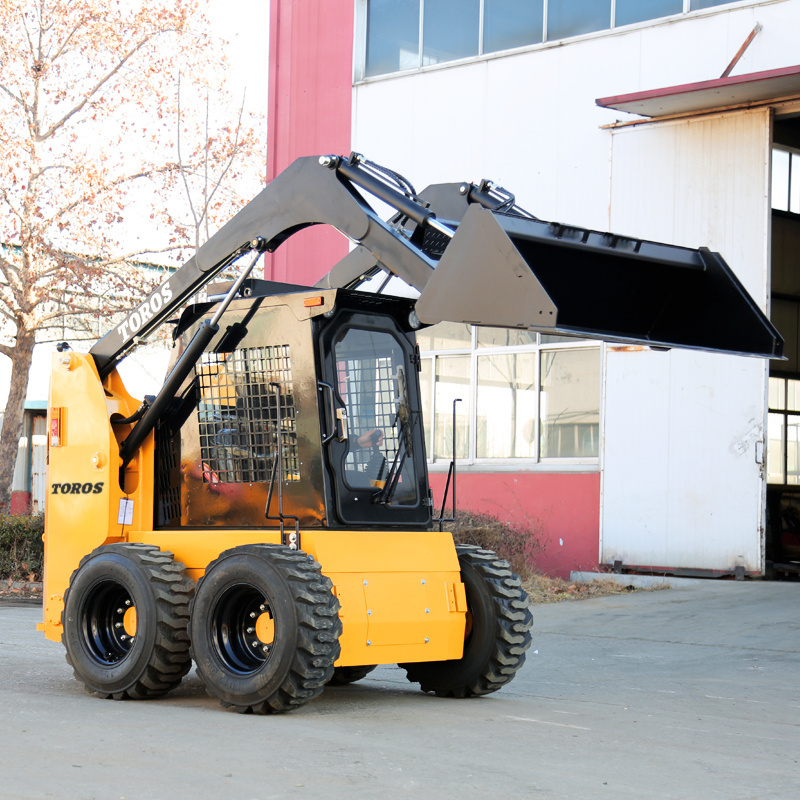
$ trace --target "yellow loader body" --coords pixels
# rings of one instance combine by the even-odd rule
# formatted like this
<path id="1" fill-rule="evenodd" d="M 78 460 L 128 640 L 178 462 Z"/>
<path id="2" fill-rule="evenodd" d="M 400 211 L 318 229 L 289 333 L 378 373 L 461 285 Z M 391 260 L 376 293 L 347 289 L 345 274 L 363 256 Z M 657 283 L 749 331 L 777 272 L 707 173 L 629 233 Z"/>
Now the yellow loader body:
<path id="1" fill-rule="evenodd" d="M 54 355 L 50 400 L 49 491 L 46 512 L 45 553 L 46 557 L 44 621 L 40 627 L 50 640 L 61 641 L 65 592 L 81 559 L 101 545 L 124 542 L 150 544 L 173 554 L 196 583 L 203 575 L 207 566 L 224 551 L 244 544 L 281 542 L 280 529 L 179 528 L 153 530 L 154 460 L 152 434 L 124 472 L 124 491 L 120 484 L 119 441 L 109 420 L 113 415 L 128 418 L 140 403 L 127 393 L 116 371 L 101 382 L 92 357 L 70 352 Z M 334 666 L 460 659 L 464 646 L 466 598 L 452 536 L 447 532 L 326 530 L 320 528 L 300 531 L 300 549 L 321 564 L 322 573 L 331 579 L 342 625 L 341 653 Z"/>

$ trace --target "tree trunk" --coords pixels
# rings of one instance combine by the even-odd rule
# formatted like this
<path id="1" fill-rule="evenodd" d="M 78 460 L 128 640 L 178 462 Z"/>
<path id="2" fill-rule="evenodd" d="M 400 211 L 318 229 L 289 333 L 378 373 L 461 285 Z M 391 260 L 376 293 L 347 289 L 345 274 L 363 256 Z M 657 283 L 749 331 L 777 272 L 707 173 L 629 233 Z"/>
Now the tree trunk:
<path id="1" fill-rule="evenodd" d="M 9 513 L 11 508 L 11 498 L 13 477 L 18 453 L 19 441 L 23 431 L 24 407 L 35 339 L 34 332 L 18 331 L 12 357 L 12 367 L 9 392 L 0 439 L 0 513 Z"/>

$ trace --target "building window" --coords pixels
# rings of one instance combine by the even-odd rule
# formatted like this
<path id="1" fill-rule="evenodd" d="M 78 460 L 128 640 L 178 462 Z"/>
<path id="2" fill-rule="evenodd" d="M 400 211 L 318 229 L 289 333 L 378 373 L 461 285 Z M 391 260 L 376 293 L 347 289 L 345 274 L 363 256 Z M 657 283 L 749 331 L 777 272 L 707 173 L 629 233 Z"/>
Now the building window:
<path id="1" fill-rule="evenodd" d="M 369 77 L 422 67 L 580 35 L 658 19 L 677 14 L 728 4 L 732 0 L 360 0 L 366 19 L 366 42 L 363 77 Z"/>
<path id="2" fill-rule="evenodd" d="M 483 15 L 483 53 L 495 52 L 543 41 L 544 10 L 544 0 L 484 0 Z"/>
<path id="3" fill-rule="evenodd" d="M 800 214 L 800 152 L 787 147 L 774 147 L 772 151 L 772 176 L 771 203 L 772 209 L 795 214 Z"/>
<path id="4" fill-rule="evenodd" d="M 615 7 L 615 27 L 652 20 L 681 13 L 684 9 L 684 0 L 616 0 Z"/>
<path id="5" fill-rule="evenodd" d="M 420 0 L 369 0 L 368 5 L 365 73 L 369 76 L 396 72 L 419 67 L 420 9 Z"/>
<path id="6" fill-rule="evenodd" d="M 612 25 L 611 0 L 547 0 L 547 34 L 549 39 L 561 39 L 610 28 Z"/>
<path id="7" fill-rule="evenodd" d="M 792 486 L 800 485 L 800 380 L 791 378 L 769 377 L 768 441 L 767 448 L 767 477 L 768 483 Z"/>
<path id="8" fill-rule="evenodd" d="M 424 4 L 422 46 L 422 63 L 426 65 L 446 62 L 477 55 L 479 51 L 479 30 L 480 0 L 425 0 Z"/>
<path id="9" fill-rule="evenodd" d="M 599 453 L 599 422 L 601 363 L 599 343 L 517 330 L 478 328 L 458 323 L 442 323 L 419 332 L 417 337 L 422 356 L 421 375 L 423 411 L 428 458 L 434 462 L 450 462 L 454 439 L 457 459 L 470 463 L 577 463 L 596 463 Z"/>

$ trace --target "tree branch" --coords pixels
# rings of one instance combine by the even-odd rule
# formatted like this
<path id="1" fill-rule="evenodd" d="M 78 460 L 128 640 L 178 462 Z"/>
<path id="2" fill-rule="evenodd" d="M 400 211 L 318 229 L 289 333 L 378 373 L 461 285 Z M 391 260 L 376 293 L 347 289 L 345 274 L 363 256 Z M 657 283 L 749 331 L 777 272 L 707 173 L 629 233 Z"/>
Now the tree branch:
<path id="1" fill-rule="evenodd" d="M 152 35 L 148 35 L 136 44 L 134 48 L 126 53 L 118 63 L 104 76 L 95 85 L 86 95 L 83 100 L 66 113 L 60 120 L 54 123 L 50 127 L 44 134 L 37 134 L 37 141 L 43 141 L 49 138 L 62 127 L 74 116 L 79 113 L 94 96 L 111 80 L 134 55 L 155 37 Z M 162 31 L 158 31 L 155 35 L 168 32 L 166 29 Z"/>
<path id="2" fill-rule="evenodd" d="M 52 224 L 58 219 L 69 213 L 84 203 L 90 202 L 99 195 L 107 194 L 113 190 L 127 183 L 144 178 L 151 178 L 157 175 L 170 173 L 176 169 L 176 165 L 170 164 L 135 174 L 124 176 L 108 183 L 90 192 L 85 193 L 80 197 L 71 203 L 56 211 L 48 220 L 48 224 Z"/>
<path id="3" fill-rule="evenodd" d="M 181 99 L 181 76 L 179 72 L 178 78 L 177 97 L 177 146 L 178 162 L 181 178 L 183 183 L 196 232 L 200 223 L 199 223 L 188 182 L 186 178 L 181 147 L 182 140 L 181 133 L 181 120 L 182 116 Z M 197 233 L 195 234 L 195 247 L 198 248 Z"/>

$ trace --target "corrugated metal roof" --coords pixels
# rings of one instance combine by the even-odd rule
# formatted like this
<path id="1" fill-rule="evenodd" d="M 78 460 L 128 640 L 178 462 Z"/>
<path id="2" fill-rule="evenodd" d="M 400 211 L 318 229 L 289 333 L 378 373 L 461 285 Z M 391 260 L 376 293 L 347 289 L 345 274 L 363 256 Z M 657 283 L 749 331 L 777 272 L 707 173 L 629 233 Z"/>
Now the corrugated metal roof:
<path id="1" fill-rule="evenodd" d="M 783 68 L 657 89 L 600 98 L 595 101 L 599 106 L 649 117 L 655 117 L 694 113 L 773 100 L 800 97 L 800 65 Z"/>

